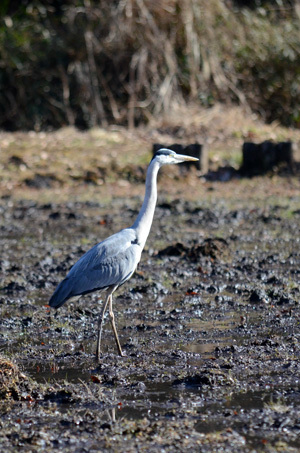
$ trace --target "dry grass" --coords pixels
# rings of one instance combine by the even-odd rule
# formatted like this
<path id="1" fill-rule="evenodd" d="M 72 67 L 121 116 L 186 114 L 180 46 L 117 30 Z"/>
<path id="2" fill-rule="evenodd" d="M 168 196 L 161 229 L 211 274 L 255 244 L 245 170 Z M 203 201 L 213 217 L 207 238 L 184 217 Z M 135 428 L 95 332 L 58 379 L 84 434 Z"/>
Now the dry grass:
<path id="1" fill-rule="evenodd" d="M 289 1 L 276 2 L 275 9 L 269 1 L 259 8 L 238 7 L 238 2 L 191 0 L 133 0 L 112 2 L 102 1 L 83 2 L 82 6 L 68 2 L 62 7 L 45 4 L 41 9 L 32 2 L 29 8 L 19 8 L 12 18 L 0 19 L 0 61 L 3 75 L 0 82 L 0 126 L 11 130 L 30 129 L 41 130 L 69 125 L 86 128 L 114 123 L 128 126 L 131 130 L 136 125 L 145 124 L 162 114 L 169 114 L 178 103 L 191 102 L 207 107 L 219 102 L 234 102 L 258 112 L 270 121 L 279 117 L 282 123 L 298 125 L 299 121 L 299 19 L 296 8 Z"/>
<path id="2" fill-rule="evenodd" d="M 22 373 L 17 365 L 7 358 L 0 356 L 0 399 L 11 399 L 18 400 L 22 398 L 26 400 L 26 395 L 22 393 L 27 389 L 28 380 L 27 376 Z"/>
<path id="3" fill-rule="evenodd" d="M 71 197 L 81 197 L 88 199 L 98 194 L 105 200 L 117 195 L 125 196 L 137 194 L 142 195 L 141 185 L 144 181 L 146 168 L 151 156 L 152 143 L 161 142 L 167 145 L 177 142 L 186 144 L 196 142 L 204 143 L 209 152 L 211 168 L 229 163 L 236 166 L 240 160 L 243 141 L 290 140 L 300 144 L 300 131 L 282 127 L 275 123 L 267 126 L 254 116 L 237 107 L 218 105 L 209 109 L 200 109 L 194 105 L 186 106 L 178 104 L 170 113 L 159 120 L 153 120 L 148 126 L 129 131 L 121 127 L 95 128 L 87 132 L 81 132 L 72 128 L 65 128 L 53 133 L 5 133 L 1 132 L 0 172 L 1 176 L 0 191 L 2 195 L 11 195 L 19 197 L 40 198 L 42 193 L 48 198 L 63 199 Z M 202 196 L 204 188 L 210 183 L 199 183 L 199 176 L 195 173 L 174 183 L 174 177 L 178 179 L 178 169 L 173 167 L 165 173 L 164 183 L 161 190 L 174 195 L 186 185 L 190 186 L 190 196 Z M 36 174 L 46 177 L 46 185 L 42 185 L 38 191 L 30 182 L 35 180 Z M 295 160 L 300 161 L 299 148 Z M 244 180 L 244 184 L 253 184 Z"/>

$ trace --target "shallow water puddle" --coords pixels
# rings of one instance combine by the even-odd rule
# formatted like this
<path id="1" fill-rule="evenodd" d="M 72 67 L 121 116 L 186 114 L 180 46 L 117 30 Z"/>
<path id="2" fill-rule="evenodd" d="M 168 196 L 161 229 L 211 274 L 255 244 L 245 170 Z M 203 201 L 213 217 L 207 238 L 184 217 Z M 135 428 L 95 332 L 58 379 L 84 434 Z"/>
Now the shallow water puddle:
<path id="1" fill-rule="evenodd" d="M 183 345 L 181 349 L 186 352 L 188 352 L 196 354 L 206 355 L 210 355 L 215 352 L 216 348 L 221 347 L 229 346 L 233 344 L 236 344 L 236 340 L 232 341 L 232 339 L 228 337 L 226 338 L 220 339 L 214 342 L 201 343 L 197 342 L 192 342 L 186 345 Z"/>
<path id="2" fill-rule="evenodd" d="M 187 408 L 189 406 L 195 408 L 203 405 L 203 398 L 200 391 L 197 389 L 187 389 L 175 387 L 168 383 L 153 383 L 144 381 L 143 391 L 140 395 L 136 394 L 122 400 L 122 405 L 120 405 L 118 415 L 121 417 L 127 417 L 130 419 L 139 419 L 145 417 L 153 416 L 155 417 L 162 414 L 172 417 L 172 411 L 176 411 L 183 407 Z"/>
<path id="3" fill-rule="evenodd" d="M 38 382 L 46 382 L 50 383 L 52 381 L 66 381 L 70 382 L 75 383 L 82 381 L 88 382 L 91 378 L 92 373 L 91 370 L 81 367 L 76 366 L 76 367 L 54 361 L 50 361 L 49 363 L 41 362 L 36 362 L 29 364 L 23 366 L 26 371 L 30 377 L 34 379 Z"/>
<path id="4" fill-rule="evenodd" d="M 284 386 L 280 389 L 268 388 L 256 391 L 245 391 L 227 392 L 221 391 L 217 397 L 212 397 L 208 388 L 196 385 L 174 385 L 170 382 L 153 382 L 146 376 L 132 376 L 135 383 L 124 388 L 115 386 L 113 390 L 110 409 L 106 405 L 102 408 L 95 401 L 99 415 L 103 421 L 114 422 L 125 420 L 158 419 L 163 418 L 173 420 L 188 413 L 195 421 L 194 429 L 200 433 L 207 433 L 231 429 L 235 429 L 244 435 L 247 441 L 255 445 L 260 439 L 260 434 L 253 430 L 247 433 L 247 414 L 252 413 L 257 414 L 257 427 L 261 423 L 277 423 L 272 420 L 271 414 L 284 414 L 298 405 L 300 400 L 300 391 L 292 391 Z M 85 369 L 81 367 L 74 368 L 66 366 L 61 368 L 52 362 L 50 371 L 47 365 L 38 370 L 36 365 L 27 368 L 27 372 L 38 381 L 66 380 L 73 382 L 87 382 L 98 369 Z M 58 400 L 56 404 L 60 412 L 65 412 L 72 407 Z"/>

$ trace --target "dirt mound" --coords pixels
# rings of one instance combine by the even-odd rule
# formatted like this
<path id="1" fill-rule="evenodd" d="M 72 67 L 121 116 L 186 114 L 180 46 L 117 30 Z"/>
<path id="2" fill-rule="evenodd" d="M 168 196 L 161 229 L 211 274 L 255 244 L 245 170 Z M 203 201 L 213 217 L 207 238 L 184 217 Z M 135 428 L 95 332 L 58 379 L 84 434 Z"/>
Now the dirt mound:
<path id="1" fill-rule="evenodd" d="M 23 373 L 22 373 L 17 365 L 7 358 L 0 356 L 0 399 L 26 400 L 30 400 L 32 398 L 29 394 L 31 387 L 28 377 Z"/>
<path id="2" fill-rule="evenodd" d="M 186 258 L 196 263 L 200 257 L 203 256 L 210 257 L 214 259 L 218 258 L 228 247 L 228 242 L 221 238 L 207 238 L 200 244 L 196 244 L 191 247 L 189 247 L 179 242 L 171 245 L 159 251 L 158 254 L 160 257 L 165 256 L 181 256 Z"/>

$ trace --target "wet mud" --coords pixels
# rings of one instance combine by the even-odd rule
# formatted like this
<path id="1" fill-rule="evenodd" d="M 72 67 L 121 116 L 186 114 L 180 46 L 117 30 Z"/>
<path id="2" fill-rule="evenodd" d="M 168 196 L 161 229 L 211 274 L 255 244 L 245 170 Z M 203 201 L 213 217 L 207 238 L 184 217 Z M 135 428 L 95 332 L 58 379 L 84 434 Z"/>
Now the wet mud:
<path id="1" fill-rule="evenodd" d="M 190 448 L 194 451 L 274 451 L 297 452 L 300 447 L 300 357 L 299 332 L 300 312 L 299 302 L 300 282 L 300 203 L 297 197 L 289 197 L 266 204 L 239 204 L 234 201 L 212 203 L 199 201 L 168 200 L 162 196 L 159 200 L 152 229 L 137 272 L 116 294 L 114 301 L 117 327 L 125 358 L 118 357 L 108 318 L 105 323 L 102 344 L 103 352 L 100 365 L 95 360 L 96 332 L 103 294 L 91 294 L 69 302 L 57 311 L 47 308 L 49 297 L 72 264 L 92 245 L 133 222 L 141 203 L 140 197 L 116 198 L 111 202 L 41 203 L 3 198 L 0 203 L 2 248 L 0 261 L 1 281 L 0 308 L 0 403 L 1 417 L 0 444 L 3 451 L 86 451 L 184 451 Z"/>

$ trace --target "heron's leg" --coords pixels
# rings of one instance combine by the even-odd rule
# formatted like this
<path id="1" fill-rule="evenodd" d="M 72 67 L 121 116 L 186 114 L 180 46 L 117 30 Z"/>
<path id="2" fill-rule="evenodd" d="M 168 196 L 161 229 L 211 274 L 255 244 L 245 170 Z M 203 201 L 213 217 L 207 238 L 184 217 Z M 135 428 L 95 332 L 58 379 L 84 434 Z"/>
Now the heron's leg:
<path id="1" fill-rule="evenodd" d="M 100 358 L 100 348 L 101 344 L 102 328 L 103 324 L 104 316 L 108 303 L 111 293 L 109 293 L 106 298 L 99 318 L 98 329 L 97 350 L 96 348 L 96 358 L 99 362 Z"/>
<path id="2" fill-rule="evenodd" d="M 116 328 L 114 319 L 114 315 L 112 307 L 112 294 L 110 294 L 109 299 L 109 314 L 111 323 L 115 338 L 119 354 L 121 357 L 125 355 L 123 353 L 122 351 L 118 336 Z"/>

